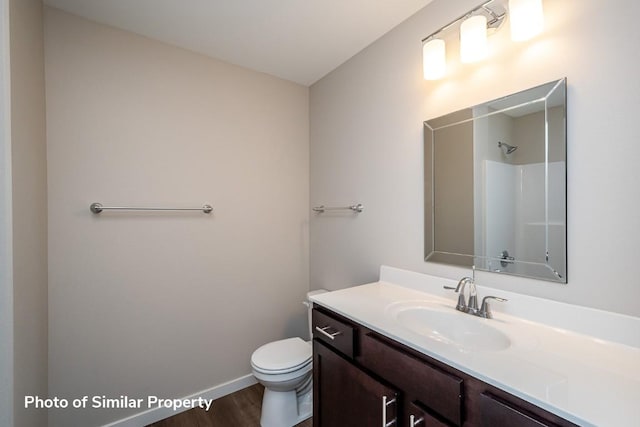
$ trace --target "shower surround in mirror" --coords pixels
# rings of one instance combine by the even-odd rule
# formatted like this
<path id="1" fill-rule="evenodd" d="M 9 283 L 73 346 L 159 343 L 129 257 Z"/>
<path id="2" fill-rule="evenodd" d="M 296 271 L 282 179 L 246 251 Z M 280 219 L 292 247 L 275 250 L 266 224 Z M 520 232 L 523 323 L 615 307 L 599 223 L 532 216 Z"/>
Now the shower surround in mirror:
<path id="1" fill-rule="evenodd" d="M 475 265 L 478 269 L 566 283 L 566 83 L 563 79 L 425 122 L 425 260 L 467 266 Z"/>
<path id="2" fill-rule="evenodd" d="M 497 254 L 515 258 L 523 262 L 512 262 L 487 256 L 476 258 L 476 268 L 492 271 L 498 271 L 532 277 L 542 276 L 547 273 L 546 244 L 549 248 L 549 257 L 548 264 L 557 268 L 557 274 L 561 277 L 566 277 L 565 267 L 566 263 L 564 209 L 565 189 L 561 186 L 550 186 L 548 195 L 549 199 L 549 221 L 545 221 L 545 163 L 513 165 L 489 160 L 485 160 L 484 169 L 485 174 L 484 185 L 485 218 L 480 218 L 485 228 L 485 232 L 481 229 L 475 229 L 476 254 Z M 557 182 L 564 179 L 566 174 L 564 162 L 551 162 L 547 165 L 548 180 Z M 545 226 L 549 228 L 548 241 Z"/>

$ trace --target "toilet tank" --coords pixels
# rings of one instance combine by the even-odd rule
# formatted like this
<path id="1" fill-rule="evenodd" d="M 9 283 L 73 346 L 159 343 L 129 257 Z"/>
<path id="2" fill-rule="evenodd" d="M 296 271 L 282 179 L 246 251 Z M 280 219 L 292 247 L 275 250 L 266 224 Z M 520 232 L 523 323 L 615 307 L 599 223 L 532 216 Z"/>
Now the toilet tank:
<path id="1" fill-rule="evenodd" d="M 324 289 L 319 289 L 317 290 L 309 291 L 307 294 L 307 299 L 304 303 L 308 308 L 308 326 L 309 339 L 310 341 L 313 337 L 312 328 L 312 303 L 309 299 L 311 296 L 325 293 L 329 292 L 328 290 Z"/>

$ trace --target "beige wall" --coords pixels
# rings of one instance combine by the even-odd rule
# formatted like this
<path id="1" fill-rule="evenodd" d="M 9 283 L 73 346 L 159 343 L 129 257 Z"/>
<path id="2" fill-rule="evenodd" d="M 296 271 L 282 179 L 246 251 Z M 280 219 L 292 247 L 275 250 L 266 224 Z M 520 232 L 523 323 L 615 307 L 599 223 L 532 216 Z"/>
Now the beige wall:
<path id="1" fill-rule="evenodd" d="M 506 163 L 517 164 L 524 165 L 522 164 L 543 163 L 545 160 L 545 144 L 541 143 L 545 140 L 545 111 L 537 112 L 514 118 L 509 117 L 512 122 L 513 131 L 512 144 L 519 148 L 510 155 L 503 155 Z"/>
<path id="2" fill-rule="evenodd" d="M 11 126 L 13 253 L 14 368 L 14 426 L 37 426 L 46 425 L 46 411 L 24 410 L 24 395 L 46 396 L 47 390 L 47 207 L 44 68 L 43 55 L 43 28 L 42 5 L 39 0 L 10 0 L 10 15 L 11 110 Z"/>
<path id="3" fill-rule="evenodd" d="M 640 2 L 615 1 L 620 7 L 603 7 L 597 0 L 573 1 L 545 0 L 546 29 L 543 35 L 528 43 L 511 43 L 508 28 L 491 37 L 491 58 L 476 65 L 462 65 L 456 60 L 457 48 L 449 49 L 450 76 L 435 82 L 424 81 L 421 74 L 421 39 L 478 4 L 476 0 L 436 0 L 311 87 L 310 97 L 311 137 L 311 202 L 317 204 L 330 200 L 364 203 L 365 211 L 354 221 L 327 221 L 322 218 L 310 219 L 311 259 L 310 273 L 311 287 L 336 289 L 377 279 L 380 264 L 457 278 L 470 274 L 468 270 L 423 262 L 423 183 L 422 121 L 566 76 L 568 85 L 568 286 L 489 273 L 478 273 L 478 283 L 561 301 L 640 316 L 637 281 L 637 243 L 640 238 L 640 225 L 637 166 L 640 150 L 635 123 L 638 110 L 640 58 L 627 48 L 640 38 L 640 29 L 633 21 L 640 12 Z"/>
<path id="4" fill-rule="evenodd" d="M 301 303 L 308 289 L 308 88 L 244 69 L 129 33 L 101 25 L 52 9 L 46 9 L 45 20 L 49 182 L 50 324 L 50 394 L 70 398 L 86 395 L 182 397 L 250 374 L 250 355 L 259 345 L 275 339 L 306 334 L 305 309 Z M 215 213 L 104 213 L 97 217 L 88 211 L 91 202 L 115 205 L 197 206 L 209 201 Z M 88 411 L 50 411 L 51 426 L 96 425 L 121 418 L 136 411 L 96 410 Z"/>
<path id="5" fill-rule="evenodd" d="M 473 125 L 472 120 L 458 125 L 436 129 L 433 133 L 434 143 L 427 143 L 428 138 L 425 138 L 425 164 L 425 168 L 434 168 L 426 173 L 432 174 L 435 183 L 432 194 L 432 186 L 428 187 L 424 198 L 432 198 L 435 209 L 433 210 L 434 222 L 433 230 L 435 231 L 433 238 L 434 249 L 441 252 L 464 254 L 474 254 L 474 171 L 473 156 L 474 152 Z M 471 109 L 466 109 L 456 114 L 447 115 L 447 122 L 455 122 L 470 118 L 472 114 Z M 430 124 L 434 125 L 435 120 L 431 120 Z M 430 255 L 428 249 L 424 255 Z M 431 151 L 435 160 L 431 159 Z"/>
<path id="6" fill-rule="evenodd" d="M 511 163 L 516 164 L 523 164 L 540 163 L 544 162 L 545 156 L 545 147 L 538 142 L 545 140 L 545 112 L 542 111 L 521 116 L 513 119 L 514 137 L 514 145 L 518 145 L 518 149 L 506 158 L 511 157 Z M 551 107 L 548 112 L 548 130 L 550 140 L 548 146 L 549 154 L 549 161 L 565 161 L 566 151 L 562 143 L 562 139 L 565 135 L 563 119 L 565 113 L 563 107 Z"/>

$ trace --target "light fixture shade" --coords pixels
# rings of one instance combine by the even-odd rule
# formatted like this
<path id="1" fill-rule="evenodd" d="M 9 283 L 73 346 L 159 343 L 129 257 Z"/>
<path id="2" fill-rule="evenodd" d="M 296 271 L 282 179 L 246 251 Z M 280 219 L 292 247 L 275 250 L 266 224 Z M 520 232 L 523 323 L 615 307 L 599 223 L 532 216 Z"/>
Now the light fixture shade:
<path id="1" fill-rule="evenodd" d="M 509 12 L 511 32 L 511 37 L 513 41 L 524 41 L 530 39 L 544 30 L 544 17 L 542 4 L 542 0 L 509 0 Z"/>
<path id="2" fill-rule="evenodd" d="M 487 43 L 487 20 L 485 16 L 480 15 L 476 15 L 467 19 L 461 24 L 460 31 L 460 56 L 463 63 L 475 62 L 485 58 L 488 52 Z"/>
<path id="3" fill-rule="evenodd" d="M 440 39 L 433 39 L 423 44 L 423 69 L 424 79 L 429 80 L 436 80 L 444 77 L 446 70 L 445 42 Z"/>

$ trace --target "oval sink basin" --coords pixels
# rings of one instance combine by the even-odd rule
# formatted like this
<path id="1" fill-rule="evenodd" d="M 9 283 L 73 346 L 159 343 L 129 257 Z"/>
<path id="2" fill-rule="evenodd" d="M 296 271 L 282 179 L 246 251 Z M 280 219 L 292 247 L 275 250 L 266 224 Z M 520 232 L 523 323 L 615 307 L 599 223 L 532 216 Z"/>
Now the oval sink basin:
<path id="1" fill-rule="evenodd" d="M 396 321 L 405 328 L 413 332 L 443 343 L 452 344 L 463 350 L 470 351 L 498 351 L 506 349 L 511 346 L 511 341 L 507 335 L 488 324 L 489 320 L 476 317 L 456 311 L 452 308 L 445 308 L 437 305 L 419 304 L 408 304 L 404 303 L 390 308 L 389 312 Z"/>

